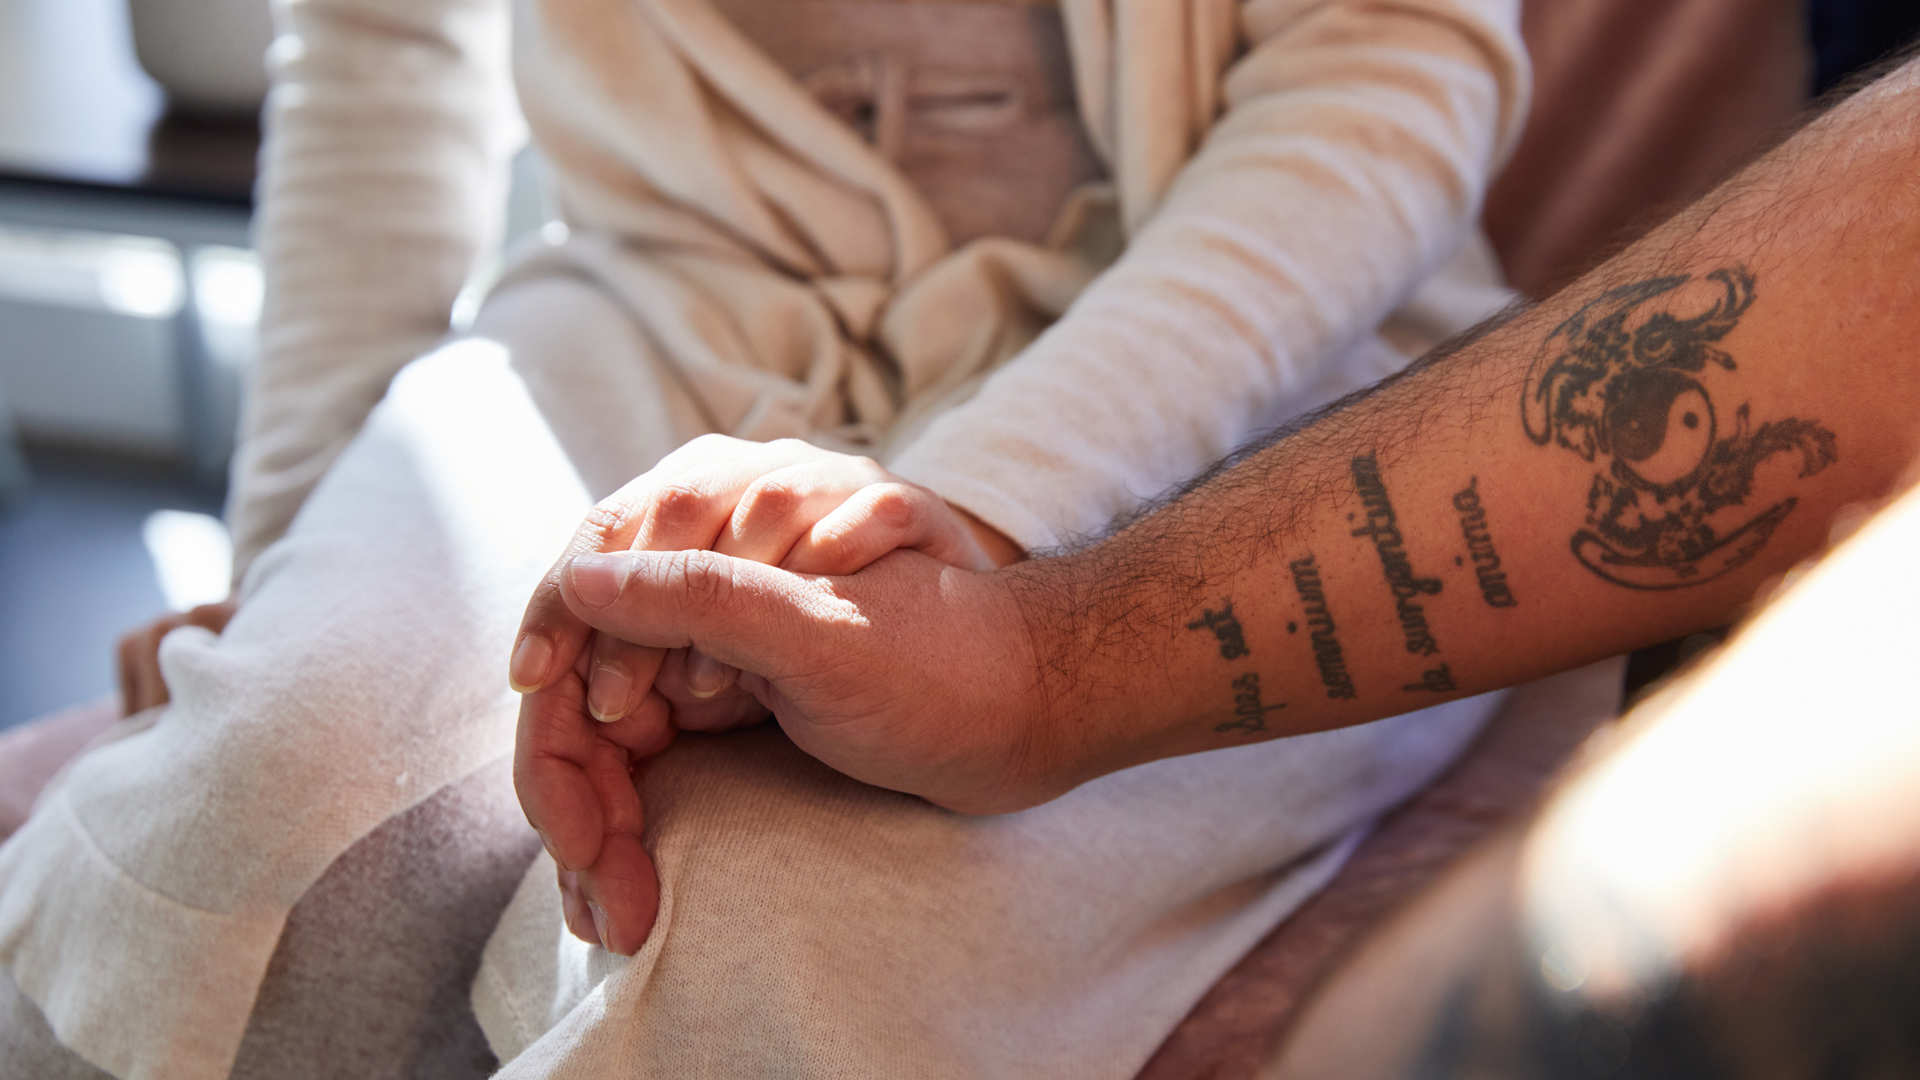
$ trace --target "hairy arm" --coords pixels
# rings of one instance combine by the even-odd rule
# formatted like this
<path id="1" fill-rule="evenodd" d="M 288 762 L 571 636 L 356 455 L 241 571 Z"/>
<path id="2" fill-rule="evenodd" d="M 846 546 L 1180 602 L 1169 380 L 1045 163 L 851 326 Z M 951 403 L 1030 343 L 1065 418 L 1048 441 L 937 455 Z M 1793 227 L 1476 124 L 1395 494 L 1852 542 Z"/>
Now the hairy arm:
<path id="1" fill-rule="evenodd" d="M 1885 493 L 1920 448 L 1920 367 L 1911 354 L 1920 279 L 1920 135 L 1914 131 L 1920 67 L 1910 65 L 1823 118 L 1718 191 L 1561 294 L 1234 458 L 1096 545 L 989 573 L 971 573 L 897 553 L 850 577 L 805 577 L 700 551 L 576 557 L 554 578 L 569 608 L 591 627 L 656 647 L 693 645 L 746 672 L 741 681 L 803 748 L 852 776 L 974 812 L 1031 806 L 1101 774 L 1154 759 L 1368 721 L 1518 681 L 1732 618 L 1769 579 L 1821 545 L 1844 506 Z"/>
<path id="2" fill-rule="evenodd" d="M 1387 383 L 1242 454 L 1091 549 L 1022 567 L 1010 577 L 1031 629 L 1057 742 L 1049 752 L 1083 778 L 1154 758 L 1359 722 L 1511 683 L 1730 618 L 1766 580 L 1824 542 L 1832 516 L 1849 503 L 1882 494 L 1919 448 L 1920 366 L 1911 354 L 1920 230 L 1920 144 L 1911 121 L 1920 82 L 1911 66 L 1831 113 L 1728 184 L 1550 302 L 1510 316 Z"/>

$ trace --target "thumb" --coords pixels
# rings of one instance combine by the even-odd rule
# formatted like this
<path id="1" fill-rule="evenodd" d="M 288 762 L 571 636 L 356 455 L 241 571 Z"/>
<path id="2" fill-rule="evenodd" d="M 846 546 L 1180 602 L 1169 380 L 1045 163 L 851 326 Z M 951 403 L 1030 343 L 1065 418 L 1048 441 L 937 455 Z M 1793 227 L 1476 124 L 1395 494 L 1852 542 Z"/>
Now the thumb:
<path id="1" fill-rule="evenodd" d="M 569 610 L 589 626 L 635 645 L 671 648 L 692 646 L 724 663 L 770 678 L 779 676 L 769 665 L 793 666 L 819 644 L 822 594 L 810 579 L 754 561 L 736 558 L 704 550 L 658 551 L 633 550 L 613 553 L 583 553 L 572 558 L 562 576 L 562 595 Z"/>

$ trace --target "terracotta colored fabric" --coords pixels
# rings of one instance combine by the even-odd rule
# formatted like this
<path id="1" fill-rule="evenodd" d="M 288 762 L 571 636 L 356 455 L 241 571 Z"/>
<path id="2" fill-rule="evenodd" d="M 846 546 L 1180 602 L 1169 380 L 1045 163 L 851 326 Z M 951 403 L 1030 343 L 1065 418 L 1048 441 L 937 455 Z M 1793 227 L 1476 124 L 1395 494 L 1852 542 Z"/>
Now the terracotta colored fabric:
<path id="1" fill-rule="evenodd" d="M 1811 79 L 1811 51 L 1806 41 L 1802 0 L 1530 0 L 1523 6 L 1523 31 L 1536 68 L 1535 101 L 1519 149 L 1490 192 L 1483 220 L 1514 286 L 1530 296 L 1546 296 L 1593 264 L 1604 251 L 1697 197 L 1784 133 L 1806 101 Z"/>

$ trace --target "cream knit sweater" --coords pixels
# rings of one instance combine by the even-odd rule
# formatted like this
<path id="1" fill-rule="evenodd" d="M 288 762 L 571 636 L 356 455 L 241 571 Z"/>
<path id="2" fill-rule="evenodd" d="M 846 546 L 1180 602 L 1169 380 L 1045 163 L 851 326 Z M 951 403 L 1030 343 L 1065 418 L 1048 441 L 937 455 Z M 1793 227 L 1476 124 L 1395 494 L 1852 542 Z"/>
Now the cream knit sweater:
<path id="1" fill-rule="evenodd" d="M 1514 0 L 1250 0 L 1063 0 L 1081 115 L 1114 180 L 1072 200 L 1049 248 L 991 240 L 952 250 L 932 212 L 898 172 L 700 0 L 283 0 L 258 226 L 268 283 L 260 368 L 249 399 L 231 509 L 238 577 L 277 536 L 400 367 L 443 336 L 458 289 L 497 235 L 504 166 L 519 129 L 508 80 L 510 37 L 521 108 L 553 170 L 553 194 L 574 241 L 520 257 L 520 273 L 564 268 L 602 281 L 700 387 L 715 428 L 744 436 L 827 432 L 884 447 L 893 465 L 1034 549 L 1097 530 L 1116 514 L 1194 474 L 1269 424 L 1382 375 L 1485 309 L 1489 295 L 1437 285 L 1382 348 L 1375 331 L 1473 237 L 1480 195 L 1520 128 L 1528 83 Z M 1485 260 L 1453 277 L 1474 286 L 1492 283 Z"/>
<path id="2" fill-rule="evenodd" d="M 1079 109 L 1114 182 L 1070 200 L 1047 246 L 992 239 L 956 248 L 911 183 L 700 0 L 281 0 L 258 225 L 269 293 L 231 507 L 244 603 L 226 636 L 175 634 L 161 656 L 178 701 L 77 763 L 0 853 L 0 960 L 68 1044 L 123 1076 L 217 1074 L 232 1057 L 287 911 L 333 859 L 382 822 L 506 752 L 513 706 L 498 676 L 519 593 L 560 541 L 520 544 L 586 495 L 561 485 L 502 491 L 510 475 L 568 476 L 568 463 L 528 414 L 522 383 L 477 343 L 395 381 L 398 370 L 444 337 L 457 291 L 494 243 L 505 161 L 519 134 L 508 70 L 571 235 L 513 255 L 506 277 L 584 280 L 617 305 L 629 334 L 655 353 L 708 427 L 746 437 L 798 435 L 873 445 L 898 468 L 1035 549 L 1099 528 L 1113 515 L 1195 473 L 1268 424 L 1381 377 L 1501 299 L 1471 224 L 1489 175 L 1518 131 L 1527 87 L 1514 0 L 1064 0 Z M 1254 884 L 1192 901 L 1205 920 L 1157 953 L 1199 986 L 1338 864 L 1336 839 L 1440 767 L 1472 729 L 1475 705 L 1283 744 L 1206 767 L 1196 759 L 1118 776 L 1032 814 L 972 826 L 859 789 L 830 804 L 876 801 L 876 833 L 903 826 L 968 847 L 980 836 L 1046 836 L 1040 868 L 1064 882 L 1112 869 L 1074 856 L 1092 835 L 1140 833 L 1142 850 L 1176 848 Z M 492 1023 L 497 1049 L 584 1047 L 596 992 L 520 961 L 491 963 L 500 1002 L 546 1001 L 530 1028 Z M 550 879 L 530 881 L 494 939 L 495 956 L 576 963 L 579 950 L 555 952 Z M 819 808 L 831 779 L 792 760 L 770 769 L 739 840 Z M 677 852 L 725 853 L 724 817 L 688 811 L 661 851 L 664 881 L 690 888 Z M 365 553 L 415 525 L 474 542 L 392 560 L 407 581 L 367 581 Z M 657 782 L 708 795 L 752 772 L 736 748 L 709 761 L 682 753 Z M 1112 893 L 1108 924 L 1157 925 L 1182 883 L 1130 881 Z M 1222 822 L 1198 823 L 1228 772 L 1248 795 Z M 340 457 L 393 382 L 380 439 Z M 691 892 L 675 918 L 680 949 L 702 943 Z M 444 479 L 425 504 L 399 473 L 411 465 Z M 492 413 L 449 419 L 463 381 Z M 605 994 L 638 993 L 633 970 Z"/>

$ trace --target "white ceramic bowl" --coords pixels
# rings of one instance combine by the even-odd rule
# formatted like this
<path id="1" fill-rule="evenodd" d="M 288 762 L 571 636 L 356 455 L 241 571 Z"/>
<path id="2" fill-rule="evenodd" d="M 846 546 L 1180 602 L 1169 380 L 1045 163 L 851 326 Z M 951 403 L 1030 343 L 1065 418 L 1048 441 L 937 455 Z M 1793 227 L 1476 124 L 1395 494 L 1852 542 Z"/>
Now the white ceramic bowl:
<path id="1" fill-rule="evenodd" d="M 136 55 L 147 72 L 165 89 L 171 103 L 181 108 L 228 112 L 250 112 L 259 109 L 267 88 L 264 57 L 273 34 L 267 0 L 128 0 Z"/>

